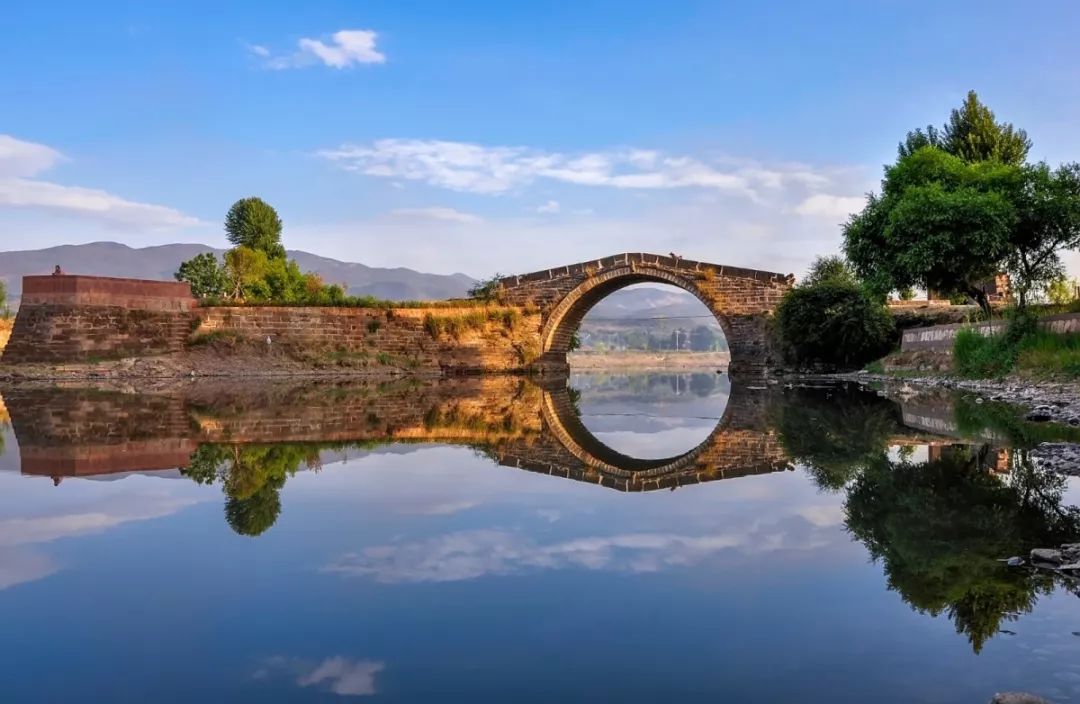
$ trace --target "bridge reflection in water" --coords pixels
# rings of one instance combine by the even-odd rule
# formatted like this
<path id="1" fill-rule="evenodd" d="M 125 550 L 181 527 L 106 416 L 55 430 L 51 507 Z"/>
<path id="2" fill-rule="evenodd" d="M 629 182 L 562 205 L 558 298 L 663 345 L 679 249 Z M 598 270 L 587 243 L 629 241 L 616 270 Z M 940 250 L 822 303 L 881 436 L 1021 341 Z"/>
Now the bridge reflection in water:
<path id="1" fill-rule="evenodd" d="M 501 376 L 371 385 L 357 382 L 251 386 L 193 384 L 151 394 L 81 389 L 19 389 L 4 393 L 18 444 L 22 474 L 65 478 L 187 467 L 199 447 L 210 443 L 236 446 L 299 443 L 317 451 L 320 446 L 369 448 L 381 444 L 426 442 L 471 446 L 501 465 L 592 483 L 624 491 L 645 491 L 793 468 L 768 421 L 768 393 L 733 387 L 721 419 L 702 443 L 680 455 L 659 459 L 639 459 L 622 454 L 601 442 L 586 428 L 578 414 L 572 390 L 562 381 L 542 386 L 524 378 Z"/>

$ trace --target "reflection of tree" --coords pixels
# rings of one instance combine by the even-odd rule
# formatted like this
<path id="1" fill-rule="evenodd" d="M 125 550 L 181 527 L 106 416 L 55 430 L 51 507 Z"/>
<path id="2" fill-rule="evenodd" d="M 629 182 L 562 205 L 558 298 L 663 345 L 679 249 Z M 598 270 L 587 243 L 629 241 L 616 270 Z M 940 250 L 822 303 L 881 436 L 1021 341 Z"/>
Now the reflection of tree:
<path id="1" fill-rule="evenodd" d="M 689 383 L 689 388 L 696 396 L 703 397 L 707 397 L 714 392 L 717 384 L 717 374 L 713 373 L 691 373 Z"/>
<path id="2" fill-rule="evenodd" d="M 1075 508 L 1061 507 L 1064 478 L 1034 469 L 1023 455 L 1015 454 L 1011 476 L 1007 481 L 984 469 L 988 447 L 955 448 L 934 460 L 920 463 L 892 462 L 882 455 L 868 462 L 848 488 L 845 506 L 848 530 L 866 545 L 874 559 L 882 559 L 889 584 L 913 609 L 933 615 L 947 613 L 959 632 L 966 635 L 977 653 L 1003 622 L 1031 610 L 1039 594 L 1050 592 L 1053 580 L 1048 575 L 1006 568 L 999 560 L 1041 546 L 1057 545 L 1075 536 L 1080 528 L 1080 516 Z"/>
<path id="3" fill-rule="evenodd" d="M 820 487 L 835 491 L 846 485 L 868 461 L 883 457 L 886 452 L 890 436 L 897 434 L 901 421 L 898 407 L 891 402 L 857 388 L 837 387 L 826 389 L 793 389 L 772 409 L 772 422 L 788 455 L 804 467 Z"/>
<path id="4" fill-rule="evenodd" d="M 279 490 L 284 484 L 284 479 L 275 478 L 270 480 L 247 498 L 228 498 L 225 507 L 226 520 L 232 529 L 239 535 L 258 536 L 271 527 L 275 522 L 281 510 L 281 504 Z"/>
<path id="5" fill-rule="evenodd" d="M 220 482 L 227 497 L 225 510 L 227 522 L 237 534 L 253 536 L 259 535 L 272 526 L 281 510 L 279 492 L 288 477 L 294 475 L 302 465 L 312 468 L 319 467 L 319 451 L 330 447 L 307 443 L 281 443 L 283 444 L 239 445 L 203 444 L 193 453 L 184 474 L 202 485 Z"/>

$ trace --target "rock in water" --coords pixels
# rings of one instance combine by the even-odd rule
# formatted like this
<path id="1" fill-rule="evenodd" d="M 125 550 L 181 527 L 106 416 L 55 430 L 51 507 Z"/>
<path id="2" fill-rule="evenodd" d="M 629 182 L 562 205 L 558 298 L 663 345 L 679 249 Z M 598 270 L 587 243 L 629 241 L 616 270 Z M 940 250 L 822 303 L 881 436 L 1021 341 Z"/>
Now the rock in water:
<path id="1" fill-rule="evenodd" d="M 989 704 L 1050 704 L 1048 701 L 1040 697 L 1029 693 L 1015 692 L 996 693 Z"/>
<path id="2" fill-rule="evenodd" d="M 1032 550 L 1030 554 L 1030 560 L 1035 563 L 1046 563 L 1054 565 L 1058 565 L 1062 563 L 1062 554 L 1060 550 L 1044 548 L 1038 548 Z"/>
<path id="3" fill-rule="evenodd" d="M 1044 422 L 1052 420 L 1054 417 L 1054 408 L 1047 406 L 1038 406 L 1025 415 L 1025 420 L 1036 422 Z"/>

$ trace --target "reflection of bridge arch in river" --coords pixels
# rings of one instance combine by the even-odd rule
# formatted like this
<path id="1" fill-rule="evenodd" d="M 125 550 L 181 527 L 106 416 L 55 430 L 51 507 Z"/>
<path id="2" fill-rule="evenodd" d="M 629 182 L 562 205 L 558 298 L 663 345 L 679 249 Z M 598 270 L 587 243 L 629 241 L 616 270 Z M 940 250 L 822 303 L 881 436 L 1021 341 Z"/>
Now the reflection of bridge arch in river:
<path id="1" fill-rule="evenodd" d="M 12 394 L 9 405 L 19 445 L 23 473 L 55 477 L 86 476 L 181 467 L 200 444 L 361 443 L 428 442 L 479 447 L 500 464 L 629 491 L 659 489 L 789 468 L 787 458 L 766 417 L 767 393 L 734 387 L 721 420 L 703 443 L 679 456 L 656 460 L 630 458 L 603 444 L 581 423 L 565 385 L 553 381 L 545 388 L 511 377 L 487 377 L 438 382 L 418 387 L 411 385 L 371 393 L 369 388 L 309 385 L 261 396 L 257 389 L 238 389 L 227 394 L 210 393 L 212 389 L 187 389 L 184 393 L 205 393 L 208 398 L 162 395 L 138 395 L 70 390 L 27 390 Z"/>
<path id="2" fill-rule="evenodd" d="M 697 446 L 680 455 L 658 459 L 640 459 L 627 456 L 609 447 L 594 436 L 582 422 L 566 386 L 552 385 L 544 389 L 540 408 L 543 431 L 537 440 L 528 444 L 504 443 L 495 454 L 500 464 L 601 485 L 625 491 L 645 491 L 789 469 L 790 463 L 777 437 L 768 427 L 765 411 L 765 397 L 733 386 L 721 419 L 706 439 Z"/>

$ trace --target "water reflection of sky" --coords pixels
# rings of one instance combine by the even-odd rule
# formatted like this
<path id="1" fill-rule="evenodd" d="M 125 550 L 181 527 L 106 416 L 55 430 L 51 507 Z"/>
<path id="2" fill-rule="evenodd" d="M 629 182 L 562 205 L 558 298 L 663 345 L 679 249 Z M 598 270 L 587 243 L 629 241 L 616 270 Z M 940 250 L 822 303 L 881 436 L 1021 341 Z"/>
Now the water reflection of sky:
<path id="1" fill-rule="evenodd" d="M 630 373 L 620 374 L 579 373 L 573 376 L 569 383 L 583 392 L 579 405 L 582 423 L 600 441 L 620 453 L 642 459 L 655 459 L 680 455 L 698 446 L 707 439 L 723 416 L 730 391 L 730 383 L 727 377 L 709 370 L 701 373 L 680 373 L 645 376 L 652 383 L 630 383 L 636 376 Z"/>
<path id="2" fill-rule="evenodd" d="M 980 702 L 1002 689 L 1030 689 L 1066 702 L 1080 695 L 1080 600 L 1062 591 L 1044 600 L 976 656 L 948 618 L 915 613 L 886 588 L 881 569 L 845 531 L 841 496 L 819 491 L 803 472 L 781 472 L 646 494 L 628 494 L 495 465 L 466 448 L 427 445 L 369 454 L 296 475 L 282 489 L 283 512 L 273 529 L 255 539 L 235 535 L 223 521 L 221 489 L 180 479 L 132 475 L 111 483 L 69 479 L 60 484 L 0 470 L 0 619 L 6 635 L 0 646 L 0 677 L 7 701 L 323 701 L 355 696 L 390 701 L 485 701 Z M 640 437 L 641 444 L 670 430 L 637 432 L 632 422 L 597 432 Z M 612 402 L 584 390 L 582 409 L 608 408 Z M 10 433 L 1 469 L 17 470 Z"/>

